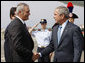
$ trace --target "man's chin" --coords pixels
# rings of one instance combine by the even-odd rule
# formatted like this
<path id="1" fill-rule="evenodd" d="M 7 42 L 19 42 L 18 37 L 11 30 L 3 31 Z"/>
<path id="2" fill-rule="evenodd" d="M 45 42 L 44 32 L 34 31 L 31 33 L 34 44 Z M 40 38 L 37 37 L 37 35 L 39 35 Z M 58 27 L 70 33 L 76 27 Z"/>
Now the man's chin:
<path id="1" fill-rule="evenodd" d="M 26 21 L 30 19 L 28 18 L 26 19 L 23 20 Z"/>
<path id="2" fill-rule="evenodd" d="M 26 19 L 29 20 L 29 17 Z"/>

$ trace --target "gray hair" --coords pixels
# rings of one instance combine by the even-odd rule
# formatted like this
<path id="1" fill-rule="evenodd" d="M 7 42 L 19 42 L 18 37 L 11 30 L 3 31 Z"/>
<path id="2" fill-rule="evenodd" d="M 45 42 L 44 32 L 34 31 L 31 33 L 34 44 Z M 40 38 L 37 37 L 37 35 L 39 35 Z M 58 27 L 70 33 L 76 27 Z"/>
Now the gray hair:
<path id="1" fill-rule="evenodd" d="M 17 5 L 16 14 L 18 14 L 20 10 L 23 14 L 22 10 L 23 11 L 24 10 L 24 6 L 28 6 L 28 5 L 24 3 L 21 3 Z"/>
<path id="2" fill-rule="evenodd" d="M 66 18 L 69 18 L 69 12 L 68 8 L 67 8 L 64 6 L 60 6 L 55 9 L 58 10 L 58 13 L 61 14 L 59 15 L 64 14 Z"/>

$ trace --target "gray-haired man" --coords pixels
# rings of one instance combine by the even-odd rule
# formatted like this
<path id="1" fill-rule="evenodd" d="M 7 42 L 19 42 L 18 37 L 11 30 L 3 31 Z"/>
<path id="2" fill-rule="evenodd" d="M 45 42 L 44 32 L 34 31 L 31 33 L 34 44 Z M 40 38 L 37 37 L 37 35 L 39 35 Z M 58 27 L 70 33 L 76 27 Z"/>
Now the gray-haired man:
<path id="1" fill-rule="evenodd" d="M 34 43 L 32 39 L 30 34 L 29 33 L 27 29 L 24 21 L 28 20 L 29 19 L 30 11 L 29 6 L 28 5 L 24 3 L 20 3 L 17 7 L 16 12 L 16 16 L 14 20 L 10 23 L 6 29 L 5 34 L 5 53 L 7 53 L 10 55 L 9 57 L 8 55 L 8 59 L 10 59 L 5 62 L 32 62 L 33 61 L 35 56 L 33 52 L 32 51 L 34 47 Z M 8 46 L 9 44 L 9 48 L 6 48 L 6 46 Z M 6 52 L 6 50 L 7 50 L 10 49 L 8 52 Z"/>

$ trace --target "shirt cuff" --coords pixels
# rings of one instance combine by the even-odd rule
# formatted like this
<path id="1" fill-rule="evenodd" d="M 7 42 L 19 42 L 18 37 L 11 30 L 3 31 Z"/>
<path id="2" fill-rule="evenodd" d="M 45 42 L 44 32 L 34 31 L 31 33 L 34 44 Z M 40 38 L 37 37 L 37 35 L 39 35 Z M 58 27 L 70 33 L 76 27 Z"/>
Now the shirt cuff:
<path id="1" fill-rule="evenodd" d="M 42 57 L 42 55 L 43 54 L 39 53 L 40 57 Z"/>

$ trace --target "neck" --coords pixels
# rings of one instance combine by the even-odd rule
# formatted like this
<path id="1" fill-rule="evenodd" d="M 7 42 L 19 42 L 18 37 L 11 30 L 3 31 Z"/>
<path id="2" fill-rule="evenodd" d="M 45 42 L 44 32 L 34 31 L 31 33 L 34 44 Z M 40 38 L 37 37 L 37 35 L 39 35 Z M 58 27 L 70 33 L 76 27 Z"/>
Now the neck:
<path id="1" fill-rule="evenodd" d="M 66 22 L 67 19 L 64 19 L 60 22 L 62 23 L 58 23 L 61 25 L 65 22 Z"/>
<path id="2" fill-rule="evenodd" d="M 22 16 L 20 15 L 16 15 L 19 17 L 24 21 Z"/>
<path id="3" fill-rule="evenodd" d="M 46 28 L 42 28 L 42 29 L 44 32 Z"/>

